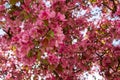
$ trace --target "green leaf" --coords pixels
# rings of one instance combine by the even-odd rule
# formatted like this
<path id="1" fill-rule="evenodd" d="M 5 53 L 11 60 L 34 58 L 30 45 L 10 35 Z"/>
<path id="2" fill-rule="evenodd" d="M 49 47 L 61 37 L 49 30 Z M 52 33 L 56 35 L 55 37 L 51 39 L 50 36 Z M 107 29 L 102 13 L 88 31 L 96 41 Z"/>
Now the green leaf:
<path id="1" fill-rule="evenodd" d="M 62 72 L 63 70 L 63 68 L 61 64 L 59 64 L 56 68 L 57 71 Z"/>
<path id="2" fill-rule="evenodd" d="M 30 18 L 31 16 L 31 14 L 29 14 L 25 11 L 23 10 L 21 13 L 22 17 L 26 20 Z"/>
<path id="3" fill-rule="evenodd" d="M 50 30 L 47 34 L 47 38 L 48 40 L 54 37 L 54 31 Z"/>
<path id="4" fill-rule="evenodd" d="M 66 4 L 70 2 L 72 0 L 66 0 Z"/>
<path id="5" fill-rule="evenodd" d="M 90 0 L 91 3 L 95 3 L 97 0 Z"/>
<path id="6" fill-rule="evenodd" d="M 103 29 L 107 29 L 109 25 L 110 24 L 102 24 L 101 27 Z"/>
<path id="7" fill-rule="evenodd" d="M 18 0 L 22 3 L 25 1 L 23 0 Z"/>
<path id="8" fill-rule="evenodd" d="M 118 70 L 120 70 L 120 66 L 119 65 Z"/>
<path id="9" fill-rule="evenodd" d="M 31 49 L 27 55 L 28 58 L 29 56 L 29 58 L 33 56 L 33 53 Z"/>
<path id="10" fill-rule="evenodd" d="M 48 20 L 44 20 L 44 26 L 48 26 Z"/>
<path id="11" fill-rule="evenodd" d="M 37 55 L 37 59 L 40 60 L 41 58 L 41 52 L 38 52 Z"/>
<path id="12" fill-rule="evenodd" d="M 67 25 L 69 26 L 67 26 L 64 28 L 63 29 L 63 33 L 66 34 L 68 30 L 69 30 L 71 26 Z"/>
<path id="13" fill-rule="evenodd" d="M 49 69 L 51 72 L 55 70 L 55 66 L 53 65 L 49 65 Z"/>
<path id="14" fill-rule="evenodd" d="M 47 65 L 48 65 L 48 63 L 47 59 L 43 59 L 41 60 L 42 64 Z"/>
<path id="15" fill-rule="evenodd" d="M 16 4 L 19 0 L 10 0 L 10 4 L 12 5 Z"/>
<path id="16" fill-rule="evenodd" d="M 39 46 L 39 41 L 35 39 L 34 38 L 33 42 L 35 46 Z"/>
<path id="17" fill-rule="evenodd" d="M 50 37 L 54 38 L 52 37 L 54 37 L 54 33 L 51 29 L 49 32 Z"/>
<path id="18" fill-rule="evenodd" d="M 42 41 L 43 47 L 49 46 L 48 45 L 49 42 L 48 38 L 46 38 Z"/>

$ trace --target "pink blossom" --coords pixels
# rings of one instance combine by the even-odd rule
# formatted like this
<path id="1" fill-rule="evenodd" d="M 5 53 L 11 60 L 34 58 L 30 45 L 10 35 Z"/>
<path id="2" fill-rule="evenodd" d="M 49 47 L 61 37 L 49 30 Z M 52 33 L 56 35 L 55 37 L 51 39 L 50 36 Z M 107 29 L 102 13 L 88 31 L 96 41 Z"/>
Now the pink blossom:
<path id="1" fill-rule="evenodd" d="M 43 19 L 47 19 L 48 17 L 48 13 L 47 12 L 42 10 L 40 13 L 39 18 Z"/>
<path id="2" fill-rule="evenodd" d="M 112 80 L 120 80 L 120 77 L 116 77 Z"/>
<path id="3" fill-rule="evenodd" d="M 31 2 L 31 0 L 24 0 L 26 6 L 30 6 L 29 5 Z"/>
<path id="4" fill-rule="evenodd" d="M 22 7 L 27 13 L 30 13 L 30 10 L 28 6 L 23 4 Z"/>
<path id="5" fill-rule="evenodd" d="M 59 58 L 53 53 L 51 53 L 53 54 L 49 53 L 48 60 L 51 64 L 58 64 L 59 62 Z"/>
<path id="6" fill-rule="evenodd" d="M 10 79 L 12 76 L 12 74 L 8 73 L 10 74 L 7 74 L 5 78 L 6 80 L 10 80 Z"/>
<path id="7" fill-rule="evenodd" d="M 38 16 L 39 18 L 43 20 L 48 19 L 49 19 L 49 10 L 41 10 Z"/>
<path id="8" fill-rule="evenodd" d="M 21 36 L 21 40 L 23 43 L 27 43 L 30 39 L 29 33 L 25 32 L 22 34 L 21 33 L 22 38 Z"/>
<path id="9" fill-rule="evenodd" d="M 55 45 L 57 48 L 59 45 L 60 43 L 61 45 L 65 37 L 65 35 L 64 35 L 61 27 L 56 27 L 55 29 L 56 35 L 55 33 L 56 38 Z"/>
<path id="10" fill-rule="evenodd" d="M 42 26 L 43 24 L 42 20 L 37 20 L 36 23 L 36 25 Z M 40 16 L 40 18 L 41 18 L 41 17 Z"/>
<path id="11" fill-rule="evenodd" d="M 34 38 L 38 36 L 37 32 L 37 28 L 31 28 L 29 32 L 29 35 L 32 37 L 30 38 Z"/>
<path id="12" fill-rule="evenodd" d="M 51 11 L 48 9 L 44 10 L 41 10 L 38 16 L 39 18 L 43 20 L 55 17 L 55 14 L 57 14 L 53 11 Z"/>
<path id="13" fill-rule="evenodd" d="M 12 37 L 12 42 L 16 42 L 20 39 L 19 38 L 16 34 L 16 36 Z"/>
<path id="14" fill-rule="evenodd" d="M 4 5 L 0 5 L 0 11 L 1 11 L 5 10 L 5 6 Z"/>
<path id="15" fill-rule="evenodd" d="M 118 15 L 119 17 L 120 13 L 120 5 L 117 6 L 117 12 L 116 10 L 115 15 Z"/>
<path id="16" fill-rule="evenodd" d="M 51 17 L 49 18 L 54 18 L 56 14 L 55 11 L 51 11 L 49 15 Z"/>
<path id="17" fill-rule="evenodd" d="M 26 56 L 29 52 L 31 48 L 26 46 L 25 44 L 24 46 L 23 46 L 18 49 L 17 50 L 17 55 L 16 53 L 17 57 L 22 58 Z"/>
<path id="18" fill-rule="evenodd" d="M 29 58 L 26 56 L 22 58 L 21 57 L 21 62 L 25 65 L 32 66 L 36 60 L 36 57 L 34 56 Z"/>
<path id="19" fill-rule="evenodd" d="M 61 21 L 65 21 L 66 19 L 65 20 L 65 15 L 64 15 L 60 13 L 58 13 L 57 16 Z"/>
<path id="20" fill-rule="evenodd" d="M 110 65 L 112 62 L 111 58 L 109 56 L 105 56 L 102 61 L 103 66 L 110 66 Z"/>

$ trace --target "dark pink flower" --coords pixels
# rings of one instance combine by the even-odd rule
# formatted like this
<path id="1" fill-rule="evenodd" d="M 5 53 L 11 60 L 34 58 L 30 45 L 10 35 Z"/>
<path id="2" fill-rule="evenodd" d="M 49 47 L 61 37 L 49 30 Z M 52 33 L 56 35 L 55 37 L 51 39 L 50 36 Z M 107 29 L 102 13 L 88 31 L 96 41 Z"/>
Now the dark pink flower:
<path id="1" fill-rule="evenodd" d="M 5 10 L 5 6 L 4 5 L 0 5 L 0 11 L 1 11 Z"/>
<path id="2" fill-rule="evenodd" d="M 59 58 L 53 53 L 52 53 L 48 55 L 48 61 L 52 64 L 59 64 Z"/>

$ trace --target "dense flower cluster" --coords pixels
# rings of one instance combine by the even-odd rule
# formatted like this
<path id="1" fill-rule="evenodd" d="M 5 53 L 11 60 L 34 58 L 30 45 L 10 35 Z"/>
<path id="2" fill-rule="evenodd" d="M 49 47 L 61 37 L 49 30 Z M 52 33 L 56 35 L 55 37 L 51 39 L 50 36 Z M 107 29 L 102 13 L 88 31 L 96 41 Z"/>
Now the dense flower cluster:
<path id="1" fill-rule="evenodd" d="M 2 36 L 0 36 L 0 78 L 7 80 L 29 80 L 33 76 L 34 80 L 38 80 L 38 77 L 45 78 L 48 80 L 79 80 L 79 76 L 85 71 L 89 71 L 94 62 L 100 66 L 100 73 L 105 79 L 110 80 L 120 80 L 120 44 L 114 46 L 112 43 L 114 39 L 119 40 L 120 38 L 120 4 L 119 0 L 0 0 L 0 28 L 6 33 Z M 90 17 L 91 18 L 96 15 L 91 12 L 93 7 L 98 7 L 100 10 L 100 19 L 90 21 Z M 84 11 L 86 13 L 82 15 L 76 13 Z M 46 5 L 45 1 L 51 3 Z M 81 33 L 86 30 L 85 34 Z M 72 41 L 76 40 L 76 42 Z"/>

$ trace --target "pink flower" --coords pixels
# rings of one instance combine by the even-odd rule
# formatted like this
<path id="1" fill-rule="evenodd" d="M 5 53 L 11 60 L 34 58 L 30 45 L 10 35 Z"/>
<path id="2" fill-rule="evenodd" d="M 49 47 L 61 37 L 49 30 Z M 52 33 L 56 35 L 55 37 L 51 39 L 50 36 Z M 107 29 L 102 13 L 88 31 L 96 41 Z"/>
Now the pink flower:
<path id="1" fill-rule="evenodd" d="M 25 56 L 26 57 L 21 58 L 21 62 L 25 65 L 32 66 L 36 60 L 36 57 L 35 56 L 31 57 L 29 57 L 29 58 Z"/>
<path id="2" fill-rule="evenodd" d="M 40 19 L 44 20 L 49 18 L 49 11 L 47 10 L 41 10 L 38 16 Z"/>
<path id="3" fill-rule="evenodd" d="M 11 76 L 12 78 L 12 73 L 11 75 L 10 73 L 6 75 L 5 80 L 10 80 Z"/>
<path id="4" fill-rule="evenodd" d="M 49 16 L 51 17 L 49 18 L 54 18 L 56 14 L 55 11 L 52 11 Z"/>
<path id="5" fill-rule="evenodd" d="M 30 13 L 30 8 L 28 6 L 24 5 L 22 5 L 22 8 L 28 13 Z"/>
<path id="6" fill-rule="evenodd" d="M 66 19 L 65 20 L 65 15 L 64 15 L 60 13 L 58 13 L 57 16 L 61 21 L 65 21 Z"/>
<path id="7" fill-rule="evenodd" d="M 38 19 L 36 22 L 36 25 L 42 26 L 43 23 L 42 20 Z"/>
<path id="8" fill-rule="evenodd" d="M 52 74 L 50 77 L 46 78 L 46 80 L 56 80 L 56 79 Z"/>
<path id="9" fill-rule="evenodd" d="M 31 2 L 31 0 L 24 0 L 25 5 L 28 6 L 29 6 L 29 5 Z"/>
<path id="10" fill-rule="evenodd" d="M 116 77 L 112 80 L 120 80 L 120 77 Z"/>
<path id="11" fill-rule="evenodd" d="M 56 14 L 54 11 L 51 11 L 48 9 L 44 10 L 41 10 L 38 16 L 39 18 L 43 20 L 47 19 L 54 18 Z"/>
<path id="12" fill-rule="evenodd" d="M 4 5 L 0 5 L 0 11 L 1 11 L 5 10 L 5 6 Z"/>
<path id="13" fill-rule="evenodd" d="M 29 36 L 28 32 L 24 32 L 21 36 L 22 36 L 21 39 L 22 42 L 25 43 L 26 43 L 30 40 L 30 36 Z"/>
<path id="14" fill-rule="evenodd" d="M 55 55 L 54 54 L 54 53 L 50 54 L 49 53 L 48 61 L 52 64 L 58 64 L 59 62 L 59 60 L 57 56 Z"/>
<path id="15" fill-rule="evenodd" d="M 56 38 L 55 45 L 57 47 L 60 45 L 58 44 L 62 44 L 65 37 L 65 35 L 64 35 L 61 27 L 56 27 L 55 29 L 56 35 L 55 33 Z"/>
<path id="16" fill-rule="evenodd" d="M 115 46 L 117 47 L 114 47 L 114 54 L 118 59 L 120 56 L 120 47 L 119 46 Z"/>
<path id="17" fill-rule="evenodd" d="M 55 46 L 58 47 L 60 43 L 61 44 L 62 44 L 65 37 L 64 34 L 60 34 L 56 37 L 57 39 L 55 43 Z"/>
<path id="18" fill-rule="evenodd" d="M 116 10 L 115 15 L 118 15 L 119 17 L 120 13 L 120 5 L 117 6 L 117 12 Z"/>
<path id="19" fill-rule="evenodd" d="M 112 62 L 111 58 L 109 56 L 105 56 L 102 61 L 102 65 L 106 67 L 110 66 L 110 65 Z"/>
<path id="20" fill-rule="evenodd" d="M 16 35 L 17 36 L 12 37 L 12 41 L 13 43 L 18 41 L 19 39 L 20 38 Z"/>
<path id="21" fill-rule="evenodd" d="M 37 28 L 31 28 L 29 32 L 29 35 L 33 38 L 35 38 L 37 35 L 38 37 Z"/>
<path id="22" fill-rule="evenodd" d="M 17 57 L 22 58 L 26 56 L 29 52 L 31 48 L 29 47 L 27 46 L 29 45 L 23 45 L 18 49 L 17 50 Z"/>

